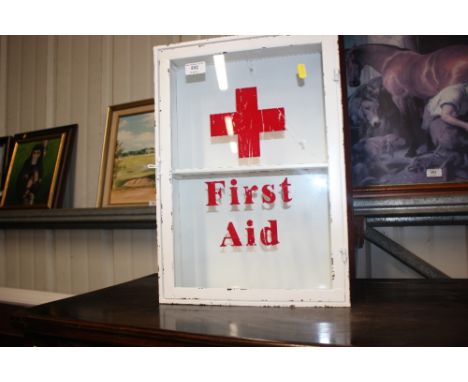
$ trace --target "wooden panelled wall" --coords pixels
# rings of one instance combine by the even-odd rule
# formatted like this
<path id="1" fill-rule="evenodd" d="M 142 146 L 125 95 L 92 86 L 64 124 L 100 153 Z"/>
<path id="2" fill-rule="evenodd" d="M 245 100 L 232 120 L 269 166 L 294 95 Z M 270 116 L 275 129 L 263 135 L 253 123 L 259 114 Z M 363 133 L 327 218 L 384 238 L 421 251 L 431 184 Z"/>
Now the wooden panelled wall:
<path id="1" fill-rule="evenodd" d="M 102 145 L 105 130 L 106 110 L 109 105 L 119 104 L 153 97 L 153 73 L 152 50 L 153 46 L 207 37 L 201 36 L 1 36 L 0 41 L 0 136 L 75 123 L 79 124 L 75 156 L 64 207 L 95 207 Z M 0 231 L 0 287 L 22 288 L 65 293 L 79 293 L 100 288 L 156 272 L 155 232 L 151 230 L 44 230 L 10 230 Z"/>

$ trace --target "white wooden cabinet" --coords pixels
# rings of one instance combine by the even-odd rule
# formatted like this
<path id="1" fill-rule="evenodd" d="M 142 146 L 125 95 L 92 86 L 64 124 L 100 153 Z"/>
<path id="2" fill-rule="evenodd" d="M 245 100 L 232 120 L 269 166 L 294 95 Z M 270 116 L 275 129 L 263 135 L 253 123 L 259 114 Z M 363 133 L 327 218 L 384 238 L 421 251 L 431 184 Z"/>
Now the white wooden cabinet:
<path id="1" fill-rule="evenodd" d="M 337 36 L 255 36 L 224 38 L 155 47 L 156 144 L 158 167 L 157 218 L 160 303 L 286 306 L 349 306 L 348 242 L 342 114 Z"/>

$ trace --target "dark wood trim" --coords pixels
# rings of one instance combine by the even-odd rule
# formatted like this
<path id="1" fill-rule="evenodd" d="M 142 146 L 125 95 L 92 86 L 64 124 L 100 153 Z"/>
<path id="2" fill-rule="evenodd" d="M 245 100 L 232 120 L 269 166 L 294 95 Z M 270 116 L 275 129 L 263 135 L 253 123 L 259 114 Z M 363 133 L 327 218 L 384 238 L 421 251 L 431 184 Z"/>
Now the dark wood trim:
<path id="1" fill-rule="evenodd" d="M 2 303 L 0 301 L 0 347 L 7 346 L 22 346 L 24 343 L 24 336 L 22 330 L 12 325 L 12 317 L 21 313 L 24 311 L 25 307 L 19 305 Z"/>
<path id="2" fill-rule="evenodd" d="M 462 183 L 430 184 L 422 184 L 394 186 L 370 186 L 367 188 L 353 188 L 353 196 L 357 198 L 378 198 L 401 197 L 419 197 L 439 195 L 444 196 L 448 196 L 459 193 L 464 193 L 468 187 L 467 181 Z"/>
<path id="3" fill-rule="evenodd" d="M 156 229 L 156 212 L 155 207 L 121 207 L 119 208 L 94 208 L 72 209 L 44 209 L 22 210 L 0 210 L 0 229 Z"/>

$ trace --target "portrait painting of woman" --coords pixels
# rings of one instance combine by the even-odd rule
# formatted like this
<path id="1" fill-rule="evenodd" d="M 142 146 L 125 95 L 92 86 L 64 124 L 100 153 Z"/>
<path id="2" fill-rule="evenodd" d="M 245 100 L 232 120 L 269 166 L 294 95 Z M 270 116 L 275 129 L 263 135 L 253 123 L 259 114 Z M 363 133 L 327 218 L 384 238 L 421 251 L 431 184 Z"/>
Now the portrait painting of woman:
<path id="1" fill-rule="evenodd" d="M 43 171 L 43 158 L 45 154 L 45 149 L 44 144 L 38 144 L 40 143 L 34 145 L 31 154 L 25 162 L 17 179 L 16 184 L 16 195 L 18 203 L 21 203 L 25 205 L 33 205 L 34 203 L 42 181 Z"/>
<path id="2" fill-rule="evenodd" d="M 55 128 L 33 132 L 15 136 L 10 164 L 8 170 L 1 202 L 1 207 L 20 208 L 37 208 L 46 207 L 51 208 L 56 205 L 58 193 L 62 188 L 63 182 L 63 172 L 69 155 L 70 135 L 76 125 L 71 125 L 71 127 Z"/>

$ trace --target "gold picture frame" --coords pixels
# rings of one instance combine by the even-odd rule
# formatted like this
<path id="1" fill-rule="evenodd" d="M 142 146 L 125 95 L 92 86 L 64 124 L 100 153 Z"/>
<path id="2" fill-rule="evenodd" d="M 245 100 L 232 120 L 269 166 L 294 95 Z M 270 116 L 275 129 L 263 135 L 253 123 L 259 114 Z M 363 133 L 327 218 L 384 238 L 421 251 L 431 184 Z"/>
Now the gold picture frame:
<path id="1" fill-rule="evenodd" d="M 97 207 L 114 207 L 152 205 L 155 201 L 156 190 L 154 169 L 147 166 L 155 163 L 154 132 L 154 99 L 149 99 L 140 101 L 110 106 L 107 113 L 107 118 L 98 185 Z"/>
<path id="2" fill-rule="evenodd" d="M 2 195 L 8 169 L 9 160 L 10 158 L 12 136 L 0 137 L 0 200 Z"/>
<path id="3" fill-rule="evenodd" d="M 74 138 L 78 125 L 74 124 L 65 126 L 18 134 L 13 137 L 13 148 L 1 201 L 1 208 L 56 208 L 61 206 Z"/>

